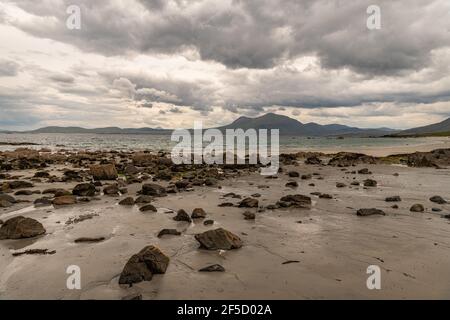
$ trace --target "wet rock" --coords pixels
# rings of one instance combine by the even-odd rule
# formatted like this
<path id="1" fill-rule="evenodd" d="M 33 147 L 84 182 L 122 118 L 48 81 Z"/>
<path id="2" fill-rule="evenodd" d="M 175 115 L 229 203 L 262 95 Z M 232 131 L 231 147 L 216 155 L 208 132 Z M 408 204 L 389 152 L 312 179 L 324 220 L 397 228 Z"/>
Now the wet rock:
<path id="1" fill-rule="evenodd" d="M 26 218 L 22 216 L 18 216 L 8 220 L 4 222 L 0 228 L 0 240 L 5 239 L 12 239 L 31 238 L 40 235 L 44 234 L 46 231 L 42 224 L 36 220 L 31 218 Z"/>
<path id="2" fill-rule="evenodd" d="M 312 179 L 312 175 L 310 174 L 305 174 L 301 176 L 301 179 L 304 180 L 308 180 Z"/>
<path id="3" fill-rule="evenodd" d="M 432 208 L 432 211 L 435 212 L 440 212 L 443 210 L 439 208 Z"/>
<path id="4" fill-rule="evenodd" d="M 150 196 L 142 195 L 138 197 L 137 197 L 135 201 L 136 204 L 149 203 L 151 203 L 153 200 L 154 199 Z"/>
<path id="5" fill-rule="evenodd" d="M 138 173 L 139 173 L 139 169 L 133 165 L 130 164 L 125 167 L 124 172 L 129 175 L 134 175 Z"/>
<path id="6" fill-rule="evenodd" d="M 388 197 L 384 200 L 387 202 L 398 202 L 402 201 L 400 196 L 391 196 L 389 197 Z"/>
<path id="7" fill-rule="evenodd" d="M 370 172 L 368 168 L 364 168 L 362 169 L 361 169 L 357 171 L 359 175 L 360 174 L 372 174 L 372 172 Z"/>
<path id="8" fill-rule="evenodd" d="M 278 204 L 282 205 L 280 206 L 291 207 L 304 208 L 308 208 L 311 206 L 312 202 L 310 197 L 299 194 L 294 194 L 296 195 L 289 195 L 283 196 L 280 200 Z"/>
<path id="9" fill-rule="evenodd" d="M 215 224 L 214 223 L 214 220 L 208 219 L 210 220 L 206 220 L 202 223 L 206 226 Z"/>
<path id="10" fill-rule="evenodd" d="M 396 209 L 400 208 L 399 207 L 396 203 L 395 205 L 392 205 L 391 208 Z"/>
<path id="11" fill-rule="evenodd" d="M 177 236 L 181 235 L 181 232 L 177 231 L 179 230 L 173 229 L 163 229 L 158 233 L 157 237 L 160 238 L 165 235 L 173 235 Z"/>
<path id="12" fill-rule="evenodd" d="M 206 211 L 205 213 L 204 209 L 200 208 L 195 208 L 192 213 L 191 216 L 191 218 L 196 219 L 201 218 L 205 218 L 206 216 Z"/>
<path id="13" fill-rule="evenodd" d="M 246 220 L 255 220 L 255 213 L 254 213 L 247 211 L 243 213 L 245 221 Z"/>
<path id="14" fill-rule="evenodd" d="M 31 188 L 35 186 L 30 182 L 26 181 L 15 180 L 17 181 L 12 181 L 6 182 L 8 185 L 10 189 L 20 189 Z"/>
<path id="15" fill-rule="evenodd" d="M 305 164 L 312 165 L 317 165 L 322 164 L 322 161 L 316 156 L 310 156 L 312 157 L 308 157 L 305 161 Z"/>
<path id="16" fill-rule="evenodd" d="M 87 196 L 91 197 L 95 195 L 96 191 L 96 187 L 93 184 L 89 183 L 82 183 L 77 185 L 76 185 L 72 191 L 72 194 L 78 196 L 86 197 Z"/>
<path id="17" fill-rule="evenodd" d="M 359 186 L 360 184 L 360 182 L 358 181 L 352 181 L 350 184 L 350 185 L 355 186 Z"/>
<path id="18" fill-rule="evenodd" d="M 386 215 L 385 212 L 379 209 L 371 208 L 367 208 L 365 209 L 361 209 L 357 210 L 357 216 L 363 216 L 380 215 Z"/>
<path id="19" fill-rule="evenodd" d="M 5 200 L 0 200 L 0 208 L 7 208 L 13 206 L 13 203 L 10 202 Z"/>
<path id="20" fill-rule="evenodd" d="M 331 195 L 327 194 L 321 194 L 320 193 L 319 198 L 326 199 L 332 199 L 333 197 Z"/>
<path id="21" fill-rule="evenodd" d="M 199 269 L 199 272 L 225 272 L 225 268 L 222 266 L 218 264 L 215 264 Z"/>
<path id="22" fill-rule="evenodd" d="M 364 181 L 364 186 L 367 187 L 376 187 L 377 185 L 377 181 L 376 181 L 372 179 L 367 179 L 365 180 Z"/>
<path id="23" fill-rule="evenodd" d="M 174 218 L 173 216 L 173 220 L 177 221 L 181 221 L 192 222 L 191 218 L 189 216 L 185 210 L 181 209 L 179 210 L 178 210 L 177 214 Z"/>
<path id="24" fill-rule="evenodd" d="M 445 204 L 448 202 L 445 200 L 440 196 L 434 196 L 429 199 L 432 202 L 439 204 Z"/>
<path id="25" fill-rule="evenodd" d="M 410 211 L 413 212 L 424 212 L 424 210 L 425 210 L 423 205 L 421 204 L 413 204 L 415 205 L 411 206 Z"/>
<path id="26" fill-rule="evenodd" d="M 158 212 L 157 211 L 156 207 L 151 204 L 148 204 L 144 206 L 139 209 L 142 212 L 150 211 L 154 212 Z"/>
<path id="27" fill-rule="evenodd" d="M 58 206 L 69 205 L 75 204 L 77 202 L 75 197 L 71 195 L 67 195 L 65 196 L 61 196 L 54 198 L 52 202 L 53 204 Z"/>
<path id="28" fill-rule="evenodd" d="M 201 248 L 212 250 L 228 250 L 240 248 L 243 244 L 241 239 L 236 235 L 222 228 L 217 228 L 219 229 L 211 230 L 207 231 L 200 234 L 196 234 L 195 238 L 200 244 Z"/>
<path id="29" fill-rule="evenodd" d="M 52 200 L 50 198 L 42 197 L 43 198 L 39 198 L 34 201 L 34 205 L 37 206 L 48 206 L 52 204 Z"/>
<path id="30" fill-rule="evenodd" d="M 138 283 L 142 281 L 151 281 L 153 274 L 161 274 L 165 273 L 171 259 L 163 253 L 160 249 L 154 246 L 147 246 L 141 250 L 138 254 L 133 255 L 128 261 L 124 267 L 119 279 L 119 284 L 129 284 Z"/>
<path id="31" fill-rule="evenodd" d="M 346 187 L 346 184 L 345 183 L 337 182 L 336 185 L 337 188 L 341 188 Z"/>
<path id="32" fill-rule="evenodd" d="M 233 207 L 234 205 L 233 203 L 229 202 L 223 202 L 225 203 L 221 203 L 217 206 L 222 207 Z"/>
<path id="33" fill-rule="evenodd" d="M 103 237 L 98 237 L 94 238 L 88 237 L 81 237 L 74 240 L 75 243 L 94 243 L 103 241 L 106 239 Z"/>
<path id="34" fill-rule="evenodd" d="M 113 185 L 109 185 L 104 187 L 103 189 L 103 193 L 106 195 L 111 196 L 118 196 L 119 194 L 119 190 L 118 185 L 114 184 Z"/>
<path id="35" fill-rule="evenodd" d="M 14 195 L 19 196 L 23 195 L 25 196 L 29 196 L 33 194 L 34 192 L 30 190 L 20 190 L 16 192 L 15 191 Z"/>
<path id="36" fill-rule="evenodd" d="M 118 178 L 118 174 L 116 168 L 114 164 L 102 164 L 100 165 L 94 165 L 90 167 L 90 174 L 93 176 L 94 180 L 115 180 Z"/>
<path id="37" fill-rule="evenodd" d="M 176 182 L 175 181 L 175 186 L 179 189 L 184 189 L 192 187 L 191 182 L 190 184 L 189 180 L 181 180 Z"/>
<path id="38" fill-rule="evenodd" d="M 292 178 L 297 177 L 301 176 L 300 175 L 297 171 L 290 171 L 289 173 L 288 171 L 288 176 Z"/>
<path id="39" fill-rule="evenodd" d="M 298 183 L 295 181 L 290 181 L 286 183 L 285 186 L 287 187 L 294 188 L 298 187 Z"/>
<path id="40" fill-rule="evenodd" d="M 132 197 L 128 197 L 124 199 L 119 202 L 119 205 L 130 206 L 134 205 L 135 201 Z"/>
<path id="41" fill-rule="evenodd" d="M 253 208 L 258 207 L 259 203 L 257 199 L 251 198 L 245 198 L 240 202 L 238 206 L 241 207 L 249 208 Z"/>
<path id="42" fill-rule="evenodd" d="M 167 195 L 166 193 L 166 189 L 163 187 L 159 185 L 150 183 L 152 184 L 144 184 L 142 187 L 142 194 L 156 197 L 162 197 Z"/>

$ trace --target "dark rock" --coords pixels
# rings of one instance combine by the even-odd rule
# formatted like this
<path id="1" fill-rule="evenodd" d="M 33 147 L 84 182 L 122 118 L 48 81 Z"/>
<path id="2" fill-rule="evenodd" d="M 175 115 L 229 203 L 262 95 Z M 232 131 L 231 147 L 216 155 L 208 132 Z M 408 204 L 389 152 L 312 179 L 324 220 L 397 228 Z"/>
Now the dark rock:
<path id="1" fill-rule="evenodd" d="M 142 212 L 150 211 L 154 212 L 158 212 L 157 211 L 156 207 L 151 204 L 148 204 L 144 206 L 139 209 Z"/>
<path id="2" fill-rule="evenodd" d="M 233 203 L 229 202 L 225 202 L 218 205 L 220 207 L 233 207 L 234 205 Z"/>
<path id="3" fill-rule="evenodd" d="M 242 240 L 236 235 L 222 228 L 217 228 L 219 229 L 211 230 L 207 231 L 200 234 L 196 234 L 195 239 L 200 243 L 201 247 L 210 250 L 220 250 L 218 249 L 227 250 L 236 249 L 242 247 Z"/>
<path id="4" fill-rule="evenodd" d="M 8 202 L 12 204 L 17 202 L 15 198 L 9 195 L 5 194 L 0 194 L 0 201 L 3 201 Z"/>
<path id="5" fill-rule="evenodd" d="M 31 188 L 35 186 L 30 182 L 26 181 L 15 180 L 17 181 L 11 181 L 7 182 L 8 185 L 10 189 L 20 189 Z"/>
<path id="6" fill-rule="evenodd" d="M 352 166 L 363 163 L 368 164 L 375 164 L 377 161 L 375 157 L 365 155 L 365 154 L 354 153 L 344 152 L 340 152 L 331 159 L 328 163 L 328 165 L 341 167 L 345 167 Z"/>
<path id="7" fill-rule="evenodd" d="M 94 165 L 90 167 L 90 172 L 94 179 L 95 180 L 115 180 L 118 178 L 118 174 L 116 168 L 114 164 L 103 164 L 101 165 Z"/>
<path id="8" fill-rule="evenodd" d="M 363 216 L 380 215 L 386 215 L 385 212 L 379 209 L 372 208 L 369 208 L 365 209 L 359 209 L 357 212 L 357 216 Z"/>
<path id="9" fill-rule="evenodd" d="M 321 194 L 320 193 L 319 198 L 326 199 L 332 199 L 333 197 L 331 195 L 327 194 Z"/>
<path id="10" fill-rule="evenodd" d="M 294 194 L 296 195 L 289 195 L 283 196 L 280 200 L 281 203 L 283 203 L 287 204 L 287 207 L 291 207 L 291 206 L 299 208 L 308 208 L 312 205 L 311 199 L 310 197 L 299 194 Z"/>
<path id="11" fill-rule="evenodd" d="M 56 253 L 56 250 L 50 251 L 47 249 L 29 249 L 22 252 L 16 252 L 12 253 L 13 256 L 30 255 L 52 255 Z"/>
<path id="12" fill-rule="evenodd" d="M 133 293 L 131 294 L 130 294 L 121 298 L 121 300 L 142 300 L 142 294 L 138 293 Z"/>
<path id="13" fill-rule="evenodd" d="M 298 177 L 301 175 L 296 171 L 290 171 L 289 173 L 288 171 L 288 176 L 293 178 L 294 177 Z"/>
<path id="14" fill-rule="evenodd" d="M 74 240 L 75 243 L 94 243 L 103 241 L 106 239 L 103 237 L 92 238 L 88 237 L 81 237 Z"/>
<path id="15" fill-rule="evenodd" d="M 301 179 L 304 180 L 308 180 L 312 179 L 312 175 L 310 174 L 305 174 L 301 176 Z"/>
<path id="16" fill-rule="evenodd" d="M 341 188 L 346 187 L 346 184 L 345 183 L 337 182 L 336 185 L 337 188 Z"/>
<path id="17" fill-rule="evenodd" d="M 388 197 L 384 200 L 387 202 L 398 202 L 402 201 L 400 196 L 391 196 L 389 197 Z"/>
<path id="18" fill-rule="evenodd" d="M 181 235 L 181 232 L 177 231 L 179 230 L 173 229 L 163 229 L 158 233 L 157 237 L 160 238 L 165 235 L 174 235 L 178 236 Z"/>
<path id="19" fill-rule="evenodd" d="M 214 220 L 208 219 L 210 220 L 206 220 L 202 223 L 206 226 L 215 224 L 214 223 Z"/>
<path id="20" fill-rule="evenodd" d="M 372 172 L 370 172 L 368 168 L 364 168 L 359 170 L 358 169 L 358 174 L 372 174 Z"/>
<path id="21" fill-rule="evenodd" d="M 218 264 L 214 264 L 200 269 L 199 272 L 225 272 L 225 268 L 222 266 Z"/>
<path id="22" fill-rule="evenodd" d="M 206 216 L 206 212 L 201 208 L 195 208 L 192 213 L 191 216 L 191 218 L 195 219 L 198 218 L 205 218 Z"/>
<path id="23" fill-rule="evenodd" d="M 114 184 L 106 186 L 103 188 L 103 192 L 105 195 L 114 196 L 118 196 L 119 194 L 119 190 L 118 185 Z"/>
<path id="24" fill-rule="evenodd" d="M 142 194 L 156 197 L 161 197 L 166 196 L 166 189 L 163 187 L 159 185 L 155 184 L 144 184 L 142 187 Z"/>
<path id="25" fill-rule="evenodd" d="M 251 198 L 245 198 L 240 202 L 238 206 L 240 207 L 251 208 L 258 207 L 259 202 L 258 201 L 257 199 Z"/>
<path id="26" fill-rule="evenodd" d="M 76 185 L 72 191 L 72 193 L 73 195 L 86 197 L 87 196 L 91 197 L 95 195 L 96 191 L 96 187 L 93 184 L 89 183 L 82 183 L 77 185 Z"/>
<path id="27" fill-rule="evenodd" d="M 181 209 L 179 210 L 178 210 L 177 214 L 174 218 L 173 216 L 173 220 L 177 221 L 181 221 L 192 222 L 191 218 L 189 216 L 185 210 Z"/>
<path id="28" fill-rule="evenodd" d="M 322 163 L 322 161 L 316 156 L 310 156 L 312 157 L 308 157 L 305 161 L 305 164 L 314 165 L 318 165 Z"/>
<path id="29" fill-rule="evenodd" d="M 364 181 L 364 186 L 367 187 L 376 187 L 377 185 L 377 181 L 376 181 L 372 179 L 367 179 L 365 180 Z"/>
<path id="30" fill-rule="evenodd" d="M 33 194 L 33 191 L 29 190 L 20 190 L 14 193 L 14 195 L 18 196 L 23 195 L 28 196 Z"/>
<path id="31" fill-rule="evenodd" d="M 429 199 L 432 202 L 439 204 L 445 204 L 448 202 L 445 200 L 440 196 L 434 196 Z"/>
<path id="32" fill-rule="evenodd" d="M 4 222 L 0 228 L 0 240 L 5 239 L 14 239 L 29 238 L 37 236 L 45 233 L 46 231 L 42 224 L 36 220 L 31 218 L 26 218 L 22 216 L 18 216 L 8 220 Z"/>
<path id="33" fill-rule="evenodd" d="M 439 208 L 432 208 L 432 211 L 435 212 L 440 212 L 443 210 Z"/>
<path id="34" fill-rule="evenodd" d="M 54 198 L 52 202 L 54 206 L 55 205 L 59 206 L 66 205 L 71 205 L 76 203 L 77 202 L 75 197 L 71 195 L 67 195 L 65 196 L 61 196 Z"/>
<path id="35" fill-rule="evenodd" d="M 290 181 L 286 183 L 285 186 L 287 187 L 294 188 L 298 187 L 298 183 L 295 181 Z"/>
<path id="36" fill-rule="evenodd" d="M 245 221 L 246 220 L 254 220 L 255 218 L 255 213 L 254 213 L 247 211 L 243 213 Z"/>
<path id="37" fill-rule="evenodd" d="M 150 196 L 142 195 L 138 197 L 137 197 L 135 201 L 136 204 L 149 203 L 151 203 L 153 200 L 154 199 Z"/>
<path id="38" fill-rule="evenodd" d="M 47 172 L 43 171 L 39 171 L 35 173 L 34 176 L 36 178 L 46 178 L 50 177 L 50 174 Z"/>
<path id="39" fill-rule="evenodd" d="M 52 200 L 50 198 L 42 197 L 43 198 L 39 198 L 34 201 L 34 205 L 37 206 L 48 206 L 52 204 Z"/>
<path id="40" fill-rule="evenodd" d="M 411 212 L 424 212 L 424 210 L 425 210 L 423 205 L 421 204 L 414 204 L 410 209 Z"/>
<path id="41" fill-rule="evenodd" d="M 135 201 L 134 201 L 133 197 L 128 197 L 124 199 L 119 202 L 119 205 L 130 206 L 134 205 Z"/>

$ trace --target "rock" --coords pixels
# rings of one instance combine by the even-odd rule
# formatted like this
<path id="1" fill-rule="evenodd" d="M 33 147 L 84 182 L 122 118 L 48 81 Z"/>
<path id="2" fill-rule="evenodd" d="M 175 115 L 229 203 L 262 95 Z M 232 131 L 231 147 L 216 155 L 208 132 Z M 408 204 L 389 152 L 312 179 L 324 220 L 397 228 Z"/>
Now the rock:
<path id="1" fill-rule="evenodd" d="M 96 187 L 93 184 L 89 183 L 82 183 L 77 185 L 76 185 L 72 191 L 72 194 L 78 196 L 86 197 L 87 196 L 91 197 L 95 195 L 96 191 Z"/>
<path id="2" fill-rule="evenodd" d="M 301 179 L 304 180 L 308 180 L 312 179 L 312 175 L 310 174 L 305 174 L 301 176 Z"/>
<path id="3" fill-rule="evenodd" d="M 184 189 L 192 187 L 191 182 L 190 184 L 189 180 L 180 180 L 175 182 L 175 186 L 179 189 Z"/>
<path id="4" fill-rule="evenodd" d="M 357 212 L 357 216 L 362 216 L 379 215 L 386 215 L 385 212 L 379 209 L 371 208 L 367 209 L 359 209 Z"/>
<path id="5" fill-rule="evenodd" d="M 43 255 L 52 255 L 56 253 L 56 250 L 50 251 L 47 249 L 29 249 L 22 252 L 16 252 L 12 253 L 13 256 L 30 255 L 38 255 L 36 254 Z"/>
<path id="6" fill-rule="evenodd" d="M 68 196 L 72 195 L 72 193 L 66 190 L 62 189 L 59 189 L 55 192 L 54 197 Z"/>
<path id="7" fill-rule="evenodd" d="M 139 209 L 142 212 L 150 211 L 154 212 L 158 212 L 157 211 L 156 207 L 151 204 L 148 204 L 144 206 Z"/>
<path id="8" fill-rule="evenodd" d="M 204 182 L 206 186 L 216 186 L 218 184 L 218 180 L 214 178 L 210 177 L 207 177 Z"/>
<path id="9" fill-rule="evenodd" d="M 20 190 L 14 193 L 14 195 L 18 196 L 23 195 L 28 196 L 33 194 L 33 191 L 29 190 Z"/>
<path id="10" fill-rule="evenodd" d="M 294 177 L 298 177 L 301 175 L 296 171 L 290 171 L 289 173 L 288 171 L 288 176 L 293 178 Z"/>
<path id="11" fill-rule="evenodd" d="M 411 212 L 424 212 L 424 210 L 425 210 L 423 205 L 421 204 L 414 204 L 410 209 Z"/>
<path id="12" fill-rule="evenodd" d="M 35 186 L 30 182 L 26 181 L 15 180 L 17 181 L 11 181 L 7 182 L 8 185 L 10 189 L 18 189 L 31 188 Z"/>
<path id="13" fill-rule="evenodd" d="M 321 194 L 320 193 L 319 198 L 326 199 L 332 199 L 333 197 L 331 195 L 327 194 Z"/>
<path id="14" fill-rule="evenodd" d="M 222 207 L 233 207 L 234 205 L 233 203 L 229 202 L 223 202 L 225 203 L 221 203 L 217 206 Z"/>
<path id="15" fill-rule="evenodd" d="M 225 272 L 225 268 L 222 266 L 218 264 L 215 264 L 199 269 L 199 272 Z"/>
<path id="16" fill-rule="evenodd" d="M 365 180 L 364 181 L 364 186 L 367 187 L 376 187 L 377 185 L 377 181 L 376 181 L 372 179 L 367 179 Z"/>
<path id="17" fill-rule="evenodd" d="M 400 196 L 390 196 L 392 197 L 388 197 L 384 200 L 387 202 L 398 202 L 402 201 Z"/>
<path id="18" fill-rule="evenodd" d="M 285 186 L 287 187 L 294 188 L 298 187 L 298 183 L 295 181 L 290 181 L 286 183 Z"/>
<path id="19" fill-rule="evenodd" d="M 2 225 L 4 223 L 3 220 L 0 219 L 0 225 Z"/>
<path id="20" fill-rule="evenodd" d="M 142 294 L 138 293 L 133 293 L 131 294 L 130 294 L 121 298 L 121 300 L 142 300 Z"/>
<path id="21" fill-rule="evenodd" d="M 44 234 L 46 231 L 42 224 L 36 220 L 31 218 L 26 218 L 22 216 L 18 216 L 5 221 L 2 225 L 0 229 L 0 240 L 5 239 L 14 239 L 29 238 Z"/>
<path id="22" fill-rule="evenodd" d="M 322 163 L 322 161 L 316 156 L 310 156 L 312 157 L 308 157 L 305 161 L 305 164 L 314 165 L 318 165 Z"/>
<path id="23" fill-rule="evenodd" d="M 9 195 L 5 194 L 0 194 L 0 201 L 4 201 L 8 202 L 12 204 L 17 202 L 15 198 Z"/>
<path id="24" fill-rule="evenodd" d="M 400 208 L 399 207 L 396 203 L 395 205 L 392 205 L 391 208 L 396 209 Z"/>
<path id="25" fill-rule="evenodd" d="M 103 164 L 101 165 L 94 165 L 90 167 L 90 172 L 94 179 L 95 180 L 115 180 L 118 178 L 118 174 L 116 168 L 114 164 Z"/>
<path id="26" fill-rule="evenodd" d="M 206 212 L 201 208 L 195 208 L 192 213 L 191 216 L 191 218 L 196 219 L 201 218 L 205 218 L 206 216 Z"/>
<path id="27" fill-rule="evenodd" d="M 378 161 L 375 157 L 364 155 L 366 154 L 353 153 L 345 152 L 341 152 L 337 154 L 328 162 L 328 165 L 334 166 L 343 167 L 353 166 L 361 163 L 370 164 L 374 164 Z"/>
<path id="28" fill-rule="evenodd" d="M 432 208 L 432 211 L 435 212 L 440 212 L 443 210 L 439 208 Z"/>
<path id="29" fill-rule="evenodd" d="M 76 203 L 76 199 L 74 196 L 70 195 L 65 195 L 67 196 L 61 196 L 54 198 L 52 202 L 54 206 L 55 205 L 71 205 Z"/>
<path id="30" fill-rule="evenodd" d="M 165 273 L 170 261 L 169 257 L 164 254 L 160 249 L 154 246 L 147 246 L 141 250 L 138 254 L 133 255 L 128 261 L 124 267 L 119 279 L 119 284 L 131 284 L 143 281 L 151 281 L 153 274 L 161 274 Z"/>
<path id="31" fill-rule="evenodd" d="M 249 208 L 253 208 L 258 207 L 259 203 L 257 199 L 251 198 L 245 198 L 240 202 L 238 206 L 241 207 Z"/>
<path id="32" fill-rule="evenodd" d="M 181 232 L 177 231 L 179 230 L 173 229 L 163 229 L 158 233 L 157 237 L 160 238 L 165 235 L 174 235 L 178 236 L 181 235 Z"/>
<path id="33" fill-rule="evenodd" d="M 243 213 L 245 221 L 246 220 L 254 220 L 255 218 L 255 213 L 254 213 L 247 211 Z"/>
<path id="34" fill-rule="evenodd" d="M 139 169 L 133 165 L 130 164 L 125 167 L 124 172 L 129 175 L 134 175 L 138 173 L 139 173 Z"/>
<path id="35" fill-rule="evenodd" d="M 155 184 L 144 184 L 142 187 L 142 194 L 144 195 L 148 195 L 156 197 L 162 197 L 167 195 L 166 193 L 166 189 L 163 187 L 159 185 Z"/>
<path id="36" fill-rule="evenodd" d="M 173 220 L 177 221 L 181 221 L 192 222 L 191 218 L 189 216 L 185 210 L 181 209 L 179 210 L 178 210 L 177 214 L 174 218 L 173 216 Z"/>
<path id="37" fill-rule="evenodd" d="M 103 188 L 103 192 L 105 195 L 114 196 L 118 196 L 119 194 L 119 189 L 117 184 L 114 184 L 106 186 Z"/>
<path id="38" fill-rule="evenodd" d="M 134 205 L 135 203 L 135 199 L 134 201 L 133 197 L 128 197 L 124 199 L 119 202 L 119 205 L 130 206 Z"/>
<path id="39" fill-rule="evenodd" d="M 440 196 L 434 196 L 429 199 L 432 202 L 439 204 L 445 204 L 448 202 L 445 200 Z"/>
<path id="40" fill-rule="evenodd" d="M 43 198 L 39 198 L 34 201 L 34 205 L 37 206 L 48 206 L 52 204 L 52 200 L 50 198 L 42 197 Z"/>
<path id="41" fill-rule="evenodd" d="M 202 223 L 206 226 L 215 224 L 214 223 L 214 220 L 208 219 L 210 220 L 206 220 Z"/>
<path id="42" fill-rule="evenodd" d="M 228 250 L 240 248 L 243 244 L 241 239 L 236 235 L 222 228 L 217 228 L 219 229 L 211 230 L 207 231 L 200 234 L 195 234 L 195 239 L 200 243 L 201 247 L 210 250 Z"/>
<path id="43" fill-rule="evenodd" d="M 7 208 L 13 206 L 13 203 L 10 202 L 5 200 L 0 200 L 0 208 Z"/>
<path id="44" fill-rule="evenodd" d="M 360 184 L 360 182 L 358 181 L 352 181 L 350 184 L 353 186 L 359 186 Z"/>
<path id="45" fill-rule="evenodd" d="M 253 194 L 252 193 L 251 197 L 257 198 L 261 197 L 261 194 L 257 193 Z"/>
<path id="46" fill-rule="evenodd" d="M 46 178 L 50 177 L 50 174 L 47 172 L 43 171 L 39 171 L 35 173 L 34 176 L 36 178 Z"/>
<path id="47" fill-rule="evenodd" d="M 289 195 L 283 196 L 280 200 L 282 203 L 287 204 L 287 207 L 294 206 L 292 207 L 304 208 L 308 208 L 312 205 L 311 199 L 310 197 L 299 194 L 294 194 L 296 195 Z"/>
<path id="48" fill-rule="evenodd" d="M 370 172 L 368 168 L 364 168 L 359 170 L 358 169 L 358 174 L 372 174 L 372 172 Z"/>
<path id="49" fill-rule="evenodd" d="M 336 185 L 337 188 L 341 188 L 346 187 L 346 184 L 345 183 L 337 182 Z"/>
<path id="50" fill-rule="evenodd" d="M 140 196 L 136 198 L 135 203 L 135 204 L 150 203 L 154 200 L 153 199 L 151 196 L 142 195 L 144 196 Z"/>
<path id="51" fill-rule="evenodd" d="M 103 241 L 106 239 L 103 237 L 92 238 L 88 237 L 82 237 L 74 240 L 75 243 L 94 243 Z"/>

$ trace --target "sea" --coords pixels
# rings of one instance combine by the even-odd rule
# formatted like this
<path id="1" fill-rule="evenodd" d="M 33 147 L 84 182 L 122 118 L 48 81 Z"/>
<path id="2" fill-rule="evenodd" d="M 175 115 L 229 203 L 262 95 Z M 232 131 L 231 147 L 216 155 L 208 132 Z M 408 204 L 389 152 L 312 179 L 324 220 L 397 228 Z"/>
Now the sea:
<path id="1" fill-rule="evenodd" d="M 23 147 L 35 149 L 45 148 L 54 151 L 62 149 L 77 150 L 87 150 L 96 151 L 100 150 L 135 151 L 145 150 L 156 151 L 162 150 L 169 151 L 178 143 L 171 140 L 171 135 L 127 134 L 72 134 L 42 133 L 36 134 L 14 133 L 0 133 L 0 151 L 12 150 Z M 422 146 L 444 140 L 450 143 L 450 139 L 442 138 L 438 140 L 430 138 L 362 137 L 310 137 L 288 136 L 280 136 L 279 141 L 279 146 L 280 152 L 313 151 L 325 151 L 335 150 L 339 151 L 392 148 L 410 146 Z M 9 145 L 9 143 L 21 143 L 25 145 Z"/>

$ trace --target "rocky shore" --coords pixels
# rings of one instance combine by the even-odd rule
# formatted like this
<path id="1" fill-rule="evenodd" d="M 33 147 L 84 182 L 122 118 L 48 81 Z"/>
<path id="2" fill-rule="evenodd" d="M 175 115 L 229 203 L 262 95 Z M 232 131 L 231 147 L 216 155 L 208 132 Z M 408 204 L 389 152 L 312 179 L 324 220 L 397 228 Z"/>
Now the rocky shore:
<path id="1" fill-rule="evenodd" d="M 261 176 L 259 165 L 174 165 L 166 152 L 62 151 L 19 149 L 0 153 L 0 298 L 49 299 L 105 299 L 274 298 L 449 298 L 448 281 L 450 234 L 450 180 L 450 149 L 377 157 L 354 153 L 327 154 L 312 152 L 280 154 L 280 171 L 274 176 Z M 371 291 L 366 288 L 366 267 L 377 264 L 383 271 L 383 290 Z M 70 264 L 79 266 L 82 274 L 82 286 L 79 291 L 66 288 L 67 268 Z"/>

